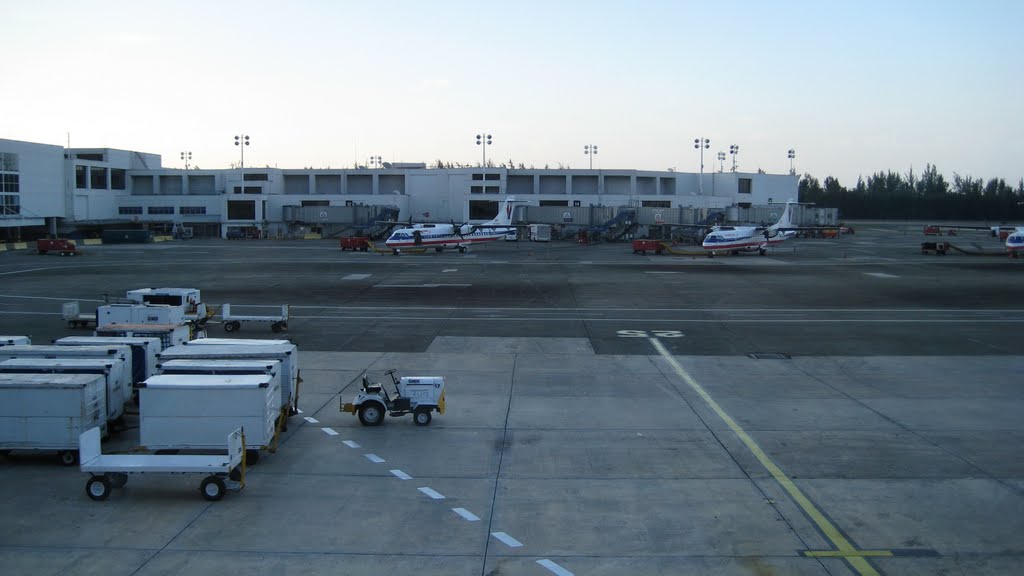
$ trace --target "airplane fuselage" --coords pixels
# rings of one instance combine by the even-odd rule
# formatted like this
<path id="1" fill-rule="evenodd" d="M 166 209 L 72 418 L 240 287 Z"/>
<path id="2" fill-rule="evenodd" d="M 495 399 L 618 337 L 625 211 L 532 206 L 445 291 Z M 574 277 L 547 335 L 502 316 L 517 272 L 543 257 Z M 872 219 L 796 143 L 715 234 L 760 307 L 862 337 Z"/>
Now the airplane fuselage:
<path id="1" fill-rule="evenodd" d="M 419 224 L 412 227 L 395 230 L 385 242 L 387 248 L 395 249 L 419 247 L 434 248 L 452 248 L 495 241 L 504 238 L 508 231 L 516 228 L 495 228 L 464 230 L 462 234 L 457 233 L 453 225 L 425 225 Z"/>
<path id="2" fill-rule="evenodd" d="M 767 247 L 778 244 L 793 236 L 792 232 L 770 232 L 766 235 L 764 229 L 751 226 L 749 227 L 716 227 L 706 236 L 702 243 L 702 248 L 711 253 L 724 252 L 757 252 L 765 250 Z"/>

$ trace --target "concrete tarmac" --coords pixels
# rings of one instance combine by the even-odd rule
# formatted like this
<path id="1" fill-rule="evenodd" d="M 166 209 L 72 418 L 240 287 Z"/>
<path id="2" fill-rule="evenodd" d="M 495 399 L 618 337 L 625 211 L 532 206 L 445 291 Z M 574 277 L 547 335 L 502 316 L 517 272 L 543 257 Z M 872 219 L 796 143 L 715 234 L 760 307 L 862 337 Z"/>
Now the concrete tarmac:
<path id="1" fill-rule="evenodd" d="M 250 468 L 245 489 L 213 504 L 200 499 L 195 476 L 135 477 L 103 503 L 84 495 L 85 475 L 45 454 L 15 453 L 0 462 L 0 483 L 11 496 L 0 503 L 0 563 L 7 574 L 167 574 L 239 571 L 255 574 L 709 574 L 1024 574 L 1024 422 L 1024 350 L 1019 337 L 1024 311 L 1019 299 L 1024 263 L 1002 257 L 922 255 L 920 229 L 872 223 L 836 240 L 791 240 L 766 255 L 706 257 L 634 255 L 627 244 L 495 243 L 464 253 L 403 255 L 339 252 L 336 241 L 202 241 L 90 247 L 78 258 L 0 252 L 0 334 L 31 334 L 34 344 L 85 331 L 63 326 L 60 303 L 77 299 L 85 310 L 135 287 L 199 287 L 205 301 L 270 314 L 273 306 L 291 304 L 288 336 L 300 347 L 300 407 L 277 451 Z M 337 407 L 354 396 L 363 372 L 382 382 L 391 367 L 403 375 L 444 375 L 449 409 L 423 429 L 404 416 L 370 429 Z M 130 428 L 104 443 L 107 451 L 136 447 L 138 431 Z M 279 337 L 254 323 L 231 336 L 254 338 Z M 999 243 L 980 234 L 952 240 L 997 249 Z M 210 324 L 209 336 L 226 336 L 221 326 Z"/>

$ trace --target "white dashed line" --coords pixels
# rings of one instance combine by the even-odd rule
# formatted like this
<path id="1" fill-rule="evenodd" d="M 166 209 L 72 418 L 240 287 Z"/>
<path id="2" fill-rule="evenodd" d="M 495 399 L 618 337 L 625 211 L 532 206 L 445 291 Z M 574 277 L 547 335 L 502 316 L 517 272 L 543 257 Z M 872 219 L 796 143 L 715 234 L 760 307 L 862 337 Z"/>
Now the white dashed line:
<path id="1" fill-rule="evenodd" d="M 443 269 L 442 272 L 444 273 L 453 272 L 457 272 L 457 269 Z"/>
<path id="2" fill-rule="evenodd" d="M 322 427 L 324 428 L 321 428 L 323 432 L 331 436 L 335 436 L 339 434 L 331 428 L 327 427 Z"/>
<path id="3" fill-rule="evenodd" d="M 353 441 L 349 440 L 344 440 L 343 443 L 351 448 L 360 448 L 361 446 L 357 443 Z"/>
<path id="4" fill-rule="evenodd" d="M 446 498 L 443 495 L 428 487 L 421 487 L 417 489 L 434 500 Z"/>
<path id="5" fill-rule="evenodd" d="M 537 563 L 546 568 L 555 574 L 559 576 L 574 576 L 573 573 L 565 569 L 559 565 L 547 559 L 537 560 Z"/>
<path id="6" fill-rule="evenodd" d="M 481 519 L 475 515 L 464 508 L 453 508 L 452 510 L 467 520 L 471 522 L 479 521 Z"/>
<path id="7" fill-rule="evenodd" d="M 311 417 L 305 417 L 304 419 L 308 422 L 312 424 L 315 424 L 320 422 L 316 419 Z"/>
<path id="8" fill-rule="evenodd" d="M 510 547 L 514 548 L 524 546 L 521 542 L 503 532 L 492 532 L 492 536 L 493 536 Z"/>
<path id="9" fill-rule="evenodd" d="M 365 457 L 371 461 L 375 463 L 381 463 L 385 462 L 385 460 L 374 454 L 368 453 L 369 454 L 364 454 Z"/>
<path id="10" fill-rule="evenodd" d="M 299 414 L 303 414 L 304 412 L 300 409 L 296 409 L 297 413 Z"/>
<path id="11" fill-rule="evenodd" d="M 413 478 L 399 469 L 390 470 L 390 472 L 397 477 L 403 480 L 408 480 Z"/>
<path id="12" fill-rule="evenodd" d="M 867 275 L 879 278 L 898 278 L 899 276 L 883 273 L 873 272 L 875 273 L 866 272 L 865 275 Z"/>
<path id="13" fill-rule="evenodd" d="M 361 280 L 367 278 L 371 276 L 371 274 L 348 274 L 341 279 L 346 280 Z"/>

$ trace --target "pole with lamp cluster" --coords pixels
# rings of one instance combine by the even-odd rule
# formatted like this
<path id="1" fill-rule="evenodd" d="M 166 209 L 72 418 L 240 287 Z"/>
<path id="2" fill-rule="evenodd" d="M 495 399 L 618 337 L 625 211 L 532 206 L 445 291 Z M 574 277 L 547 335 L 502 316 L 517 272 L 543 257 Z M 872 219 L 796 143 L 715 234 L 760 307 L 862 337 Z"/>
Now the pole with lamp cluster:
<path id="1" fill-rule="evenodd" d="M 736 173 L 737 169 L 736 155 L 737 156 L 739 152 L 739 145 L 730 145 L 729 154 L 732 155 L 732 166 L 731 171 Z"/>
<path id="2" fill-rule="evenodd" d="M 589 166 L 592 171 L 593 168 L 593 156 L 598 154 L 598 146 L 589 144 L 584 146 L 584 152 L 589 158 Z"/>
<path id="3" fill-rule="evenodd" d="M 476 134 L 476 144 L 482 147 L 482 168 L 487 168 L 486 159 L 486 155 L 487 147 L 492 144 L 492 135 L 484 133 Z"/>
<path id="4" fill-rule="evenodd" d="M 700 150 L 700 166 L 699 193 L 701 196 L 703 193 L 703 170 L 704 166 L 703 161 L 704 150 L 710 147 L 710 140 L 706 138 L 698 138 L 694 140 L 694 148 Z"/>

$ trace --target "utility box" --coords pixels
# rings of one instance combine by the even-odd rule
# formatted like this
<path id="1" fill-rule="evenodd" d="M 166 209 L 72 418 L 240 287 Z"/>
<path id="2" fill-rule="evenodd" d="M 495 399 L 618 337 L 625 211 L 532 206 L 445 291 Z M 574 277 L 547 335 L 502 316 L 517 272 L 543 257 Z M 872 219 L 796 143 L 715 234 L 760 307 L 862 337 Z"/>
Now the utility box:
<path id="1" fill-rule="evenodd" d="M 281 400 L 278 406 L 291 408 L 297 386 L 299 375 L 297 347 L 292 343 L 269 345 L 200 345 L 190 344 L 168 348 L 160 353 L 159 359 L 162 364 L 172 360 L 190 359 L 195 360 L 278 360 L 281 364 Z"/>
<path id="2" fill-rule="evenodd" d="M 551 226 L 546 224 L 530 224 L 530 241 L 541 242 L 547 242 L 551 240 Z"/>
<path id="3" fill-rule="evenodd" d="M 265 374 L 257 375 L 167 375 L 151 376 L 140 388 L 140 443 L 150 449 L 222 449 L 225 437 L 235 429 L 243 428 L 247 445 L 254 449 L 269 445 L 273 440 L 281 393 L 274 377 Z"/>
<path id="4" fill-rule="evenodd" d="M 31 338 L 27 336 L 20 336 L 0 335 L 0 347 L 15 345 L 31 345 Z"/>
<path id="5" fill-rule="evenodd" d="M 110 304 L 101 306 L 97 310 L 97 319 L 98 325 L 121 324 L 147 324 L 170 325 L 185 325 L 185 310 L 183 306 L 135 304 Z"/>
<path id="6" fill-rule="evenodd" d="M 132 384 L 140 384 L 149 377 L 157 373 L 157 354 L 163 349 L 160 339 L 155 337 L 135 337 L 73 336 L 59 339 L 54 341 L 54 345 L 65 347 L 72 346 L 107 346 L 112 345 L 117 346 L 121 345 L 128 346 L 131 351 Z"/>
<path id="7" fill-rule="evenodd" d="M 103 376 L 92 374 L 38 374 L 0 373 L 0 449 L 23 449 L 74 450 L 77 454 L 79 434 L 98 426 L 105 434 L 107 418 L 105 400 L 105 380 Z"/>
<path id="8" fill-rule="evenodd" d="M 75 374 L 90 374 L 101 375 L 105 380 L 105 412 L 109 421 L 117 420 L 123 416 L 125 403 L 132 397 L 131 369 L 123 358 L 80 358 L 16 358 L 0 361 L 0 373 Z"/>

